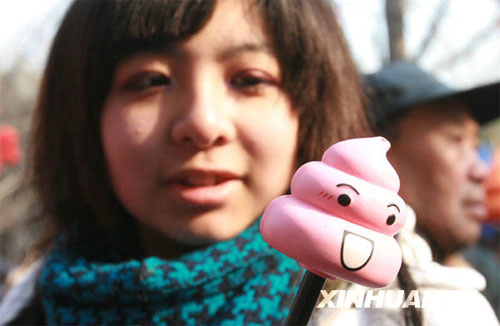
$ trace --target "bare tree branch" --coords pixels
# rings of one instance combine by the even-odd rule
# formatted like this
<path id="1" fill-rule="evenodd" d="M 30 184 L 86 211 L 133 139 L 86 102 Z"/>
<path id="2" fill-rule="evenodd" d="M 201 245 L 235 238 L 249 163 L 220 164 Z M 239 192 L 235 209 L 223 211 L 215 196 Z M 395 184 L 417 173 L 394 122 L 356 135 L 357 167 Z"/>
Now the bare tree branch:
<path id="1" fill-rule="evenodd" d="M 447 58 L 444 59 L 434 65 L 436 69 L 441 69 L 452 66 L 459 60 L 470 55 L 472 53 L 484 42 L 491 36 L 495 35 L 495 30 L 498 30 L 500 26 L 500 14 L 485 28 L 477 33 L 458 51 Z"/>
<path id="2" fill-rule="evenodd" d="M 415 55 L 413 56 L 412 61 L 416 62 L 420 60 L 426 52 L 429 46 L 435 38 L 435 37 L 443 19 L 443 18 L 448 10 L 450 2 L 449 0 L 442 0 L 438 8 L 435 12 L 428 29 L 426 35 L 421 43 L 419 48 Z"/>
<path id="3" fill-rule="evenodd" d="M 403 17 L 404 17 L 402 0 L 386 0 L 385 5 L 385 9 L 387 24 L 387 28 L 389 44 L 390 62 L 401 60 L 405 59 L 406 55 L 405 53 L 404 26 L 404 22 Z"/>

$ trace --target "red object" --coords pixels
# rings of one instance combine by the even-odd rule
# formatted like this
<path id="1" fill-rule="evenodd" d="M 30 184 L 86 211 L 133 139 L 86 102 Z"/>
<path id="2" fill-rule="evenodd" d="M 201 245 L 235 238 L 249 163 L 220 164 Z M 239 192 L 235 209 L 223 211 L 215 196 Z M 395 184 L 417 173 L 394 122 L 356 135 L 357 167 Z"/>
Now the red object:
<path id="1" fill-rule="evenodd" d="M 495 154 L 492 166 L 492 170 L 486 179 L 485 184 L 487 195 L 486 203 L 488 210 L 488 217 L 486 221 L 492 223 L 500 224 L 500 148 L 496 148 Z"/>
<path id="2" fill-rule="evenodd" d="M 12 165 L 18 164 L 20 161 L 22 156 L 21 151 L 19 145 L 19 135 L 17 131 L 14 127 L 10 126 L 4 126 L 0 128 L 0 173 L 4 162 L 5 163 Z"/>

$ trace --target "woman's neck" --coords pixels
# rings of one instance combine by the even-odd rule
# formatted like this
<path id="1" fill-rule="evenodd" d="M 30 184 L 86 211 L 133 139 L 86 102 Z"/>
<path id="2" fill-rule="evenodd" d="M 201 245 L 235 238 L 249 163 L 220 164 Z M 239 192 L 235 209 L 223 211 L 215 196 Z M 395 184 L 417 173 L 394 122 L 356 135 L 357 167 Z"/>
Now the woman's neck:
<path id="1" fill-rule="evenodd" d="M 165 236 L 161 233 L 147 226 L 140 225 L 138 226 L 139 234 L 139 238 L 141 242 L 143 254 L 147 256 L 154 256 L 165 259 L 175 259 L 184 254 L 202 247 L 201 245 L 188 245 L 171 239 Z"/>

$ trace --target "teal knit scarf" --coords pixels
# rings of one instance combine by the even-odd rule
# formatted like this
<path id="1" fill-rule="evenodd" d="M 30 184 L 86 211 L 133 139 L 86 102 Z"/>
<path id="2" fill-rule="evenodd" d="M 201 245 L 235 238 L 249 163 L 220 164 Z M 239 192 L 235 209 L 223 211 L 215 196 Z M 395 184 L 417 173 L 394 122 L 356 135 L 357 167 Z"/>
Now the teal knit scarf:
<path id="1" fill-rule="evenodd" d="M 39 284 L 48 324 L 97 324 L 102 325 L 119 324 L 192 325 L 270 325 L 281 324 L 286 318 L 303 272 L 297 263 L 268 246 L 259 234 L 258 221 L 237 237 L 184 255 L 176 260 L 166 260 L 155 257 L 114 262 L 92 261 L 80 253 L 89 251 L 89 242 L 74 245 L 69 248 L 61 238 L 51 253 L 41 274 Z"/>

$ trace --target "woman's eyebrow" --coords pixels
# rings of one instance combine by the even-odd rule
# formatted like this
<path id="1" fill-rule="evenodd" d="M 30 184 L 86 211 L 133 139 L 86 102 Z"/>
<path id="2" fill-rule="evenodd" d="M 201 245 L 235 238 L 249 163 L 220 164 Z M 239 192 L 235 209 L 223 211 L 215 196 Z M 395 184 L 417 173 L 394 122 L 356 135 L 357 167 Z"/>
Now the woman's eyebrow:
<path id="1" fill-rule="evenodd" d="M 345 183 L 341 183 L 336 185 L 338 186 L 336 187 L 345 186 L 349 187 L 359 195 L 360 195 L 357 189 L 356 189 L 351 185 Z"/>
<path id="2" fill-rule="evenodd" d="M 267 43 L 263 42 L 258 43 L 248 42 L 249 43 L 244 43 L 233 46 L 228 47 L 223 50 L 217 55 L 217 60 L 224 61 L 230 58 L 245 52 L 263 52 L 270 55 L 273 55 L 273 52 L 271 48 Z"/>
<path id="3" fill-rule="evenodd" d="M 229 59 L 242 53 L 248 52 L 259 53 L 264 53 L 271 56 L 274 56 L 274 52 L 267 42 L 247 42 L 222 48 L 216 55 L 216 60 L 221 62 Z M 148 51 L 153 54 L 158 54 L 169 57 L 176 58 L 185 58 L 187 54 L 182 48 L 179 44 L 174 43 L 165 46 L 160 49 Z"/>
<path id="4" fill-rule="evenodd" d="M 391 206 L 395 207 L 398 211 L 399 213 L 400 211 L 399 207 L 395 204 L 393 203 L 391 203 L 387 205 L 387 207 L 391 207 Z"/>

